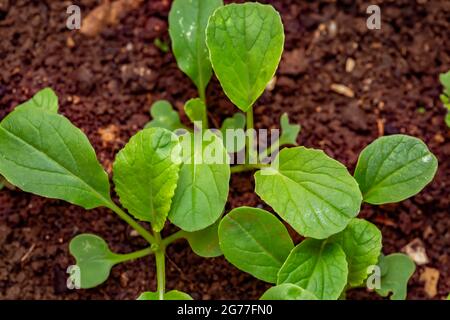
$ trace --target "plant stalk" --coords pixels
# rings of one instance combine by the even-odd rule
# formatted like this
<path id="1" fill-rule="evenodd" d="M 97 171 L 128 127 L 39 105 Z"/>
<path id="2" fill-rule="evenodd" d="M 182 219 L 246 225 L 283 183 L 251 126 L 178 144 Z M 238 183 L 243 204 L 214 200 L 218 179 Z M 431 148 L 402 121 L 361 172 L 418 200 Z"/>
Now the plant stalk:
<path id="1" fill-rule="evenodd" d="M 162 241 L 159 233 L 155 234 L 156 241 L 159 246 L 155 253 L 156 264 L 157 278 L 157 288 L 158 296 L 159 300 L 164 300 L 165 288 L 165 247 Z"/>
<path id="2" fill-rule="evenodd" d="M 154 237 L 143 227 L 136 221 L 132 218 L 119 207 L 112 202 L 108 204 L 108 208 L 109 208 L 113 211 L 139 233 L 149 244 L 153 244 L 156 242 Z"/>
<path id="3" fill-rule="evenodd" d="M 118 263 L 120 263 L 128 261 L 133 260 L 147 256 L 154 253 L 154 250 L 150 247 L 130 253 L 124 254 L 119 254 L 117 260 Z"/>
<path id="4" fill-rule="evenodd" d="M 253 131 L 254 127 L 254 120 L 253 107 L 251 107 L 246 113 L 246 123 L 247 133 L 246 160 L 246 165 L 250 165 L 254 155 L 254 137 L 251 131 Z"/>

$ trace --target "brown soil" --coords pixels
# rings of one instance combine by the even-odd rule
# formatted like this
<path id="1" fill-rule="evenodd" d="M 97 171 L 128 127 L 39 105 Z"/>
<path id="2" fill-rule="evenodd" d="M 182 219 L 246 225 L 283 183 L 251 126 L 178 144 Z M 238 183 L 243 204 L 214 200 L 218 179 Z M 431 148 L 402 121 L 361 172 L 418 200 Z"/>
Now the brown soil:
<path id="1" fill-rule="evenodd" d="M 378 207 L 364 205 L 361 215 L 378 225 L 382 229 L 385 254 L 397 251 L 416 238 L 422 239 L 430 261 L 427 266 L 439 269 L 438 294 L 433 298 L 440 299 L 450 293 L 449 255 L 450 251 L 449 180 L 450 133 L 443 120 L 445 112 L 438 98 L 441 89 L 438 80 L 438 74 L 450 69 L 450 1 L 387 1 L 382 4 L 382 30 L 369 31 L 365 26 L 367 1 L 315 1 L 275 0 L 270 2 L 281 12 L 286 30 L 286 47 L 275 89 L 264 94 L 255 107 L 256 127 L 272 128 L 278 126 L 279 116 L 284 112 L 303 127 L 299 141 L 302 145 L 323 149 L 353 170 L 360 150 L 381 134 L 406 133 L 423 139 L 440 160 L 439 171 L 434 181 L 419 195 L 397 205 Z M 151 0 L 131 13 L 116 26 L 106 30 L 98 37 L 90 39 L 65 28 L 66 9 L 64 1 L 0 0 L 0 119 L 40 88 L 51 86 L 59 93 L 61 112 L 86 133 L 97 151 L 100 160 L 110 173 L 115 153 L 149 120 L 148 106 L 157 99 L 169 99 L 181 112 L 183 103 L 197 94 L 190 80 L 178 70 L 172 54 L 162 52 L 152 44 L 156 36 L 168 42 L 167 21 L 170 0 Z M 105 238 L 115 251 L 128 252 L 146 246 L 142 239 L 133 235 L 125 223 L 106 209 L 97 209 L 89 212 L 61 201 L 45 199 L 18 191 L 2 190 L 0 194 L 0 299 L 135 299 L 141 291 L 155 288 L 154 260 L 150 257 L 115 267 L 109 280 L 97 289 L 74 291 L 66 290 L 66 268 L 74 262 L 68 251 L 68 242 L 77 233 L 94 232 Z M 268 286 L 237 270 L 222 258 L 205 259 L 195 256 L 185 242 L 178 242 L 168 250 L 168 287 L 190 292 L 195 299 L 257 299 Z M 256 206 L 262 203 L 254 193 L 251 173 L 233 176 L 228 209 L 243 205 Z M 222 93 L 216 80 L 208 88 L 210 118 L 216 123 L 236 111 Z M 419 267 L 410 282 L 408 299 L 428 299 L 420 276 L 425 267 Z M 338 94 L 329 89 L 333 83 L 346 85 L 354 91 L 354 99 Z M 350 292 L 350 299 L 375 299 L 375 295 L 362 290 Z M 78 1 L 85 15 L 101 1 Z M 347 58 L 355 59 L 356 65 L 352 72 L 345 72 Z"/>

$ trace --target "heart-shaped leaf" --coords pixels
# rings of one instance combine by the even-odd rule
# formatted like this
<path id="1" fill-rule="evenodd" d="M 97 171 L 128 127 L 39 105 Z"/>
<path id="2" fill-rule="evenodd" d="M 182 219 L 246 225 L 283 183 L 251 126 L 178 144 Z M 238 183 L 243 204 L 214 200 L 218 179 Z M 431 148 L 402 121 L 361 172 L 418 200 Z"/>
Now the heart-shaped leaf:
<path id="1" fill-rule="evenodd" d="M 273 167 L 259 171 L 255 174 L 256 188 L 256 193 L 299 233 L 304 236 L 319 239 L 323 239 L 343 230 L 354 216 L 358 215 L 362 197 L 356 181 L 342 164 L 327 156 L 323 151 L 298 147 L 287 149 L 283 149 L 277 156 L 274 162 L 279 168 Z"/>
<path id="2" fill-rule="evenodd" d="M 316 296 L 304 289 L 296 285 L 288 283 L 285 283 L 280 285 L 269 288 L 261 297 L 260 300 L 317 300 Z"/>
<path id="3" fill-rule="evenodd" d="M 141 220 L 151 222 L 153 230 L 159 232 L 163 228 L 168 214 L 178 181 L 180 167 L 179 163 L 180 149 L 177 136 L 165 129 L 159 128 L 150 128 L 141 131 L 131 138 L 127 145 L 117 155 L 113 167 L 115 188 L 122 204 L 132 215 Z"/>
<path id="4" fill-rule="evenodd" d="M 363 195 L 364 201 L 371 204 L 381 204 L 398 202 L 408 198 L 416 194 L 424 188 L 433 178 L 437 170 L 437 159 L 428 149 L 426 145 L 419 139 L 403 135 L 394 135 L 379 138 L 364 149 L 360 155 L 354 176 L 358 182 Z"/>
<path id="5" fill-rule="evenodd" d="M 207 115 L 207 109 L 205 104 L 201 99 L 197 98 L 193 99 L 191 99 L 185 104 L 184 109 L 186 114 L 191 121 L 192 123 L 201 122 L 202 124 L 203 129 L 206 129 L 208 124 Z"/>
<path id="6" fill-rule="evenodd" d="M 97 160 L 95 152 L 84 133 L 73 125 L 64 117 L 55 113 L 44 112 L 39 108 L 31 107 L 17 109 L 8 115 L 0 124 L 0 172 L 10 183 L 27 192 L 50 198 L 61 199 L 88 209 L 111 205 L 109 180 L 107 175 Z"/>
<path id="7" fill-rule="evenodd" d="M 221 256 L 222 252 L 220 248 L 218 234 L 218 227 L 220 222 L 220 218 L 217 222 L 205 229 L 194 232 L 186 232 L 186 237 L 193 251 L 198 255 L 202 257 L 209 258 Z"/>
<path id="8" fill-rule="evenodd" d="M 169 216 L 170 221 L 182 229 L 191 232 L 204 229 L 216 222 L 223 212 L 227 199 L 228 195 L 230 175 L 230 169 L 228 155 L 223 145 L 222 140 L 211 131 L 208 130 L 203 133 L 197 132 L 194 134 L 188 133 L 180 137 L 183 151 L 183 162 L 180 170 L 178 183 Z"/>
<path id="9" fill-rule="evenodd" d="M 183 72 L 187 74 L 196 85 L 202 96 L 212 74 L 211 64 L 209 60 L 209 54 L 205 40 L 205 32 L 208 20 L 214 11 L 223 5 L 223 0 L 192 0 L 188 1 L 184 0 L 175 0 L 172 5 L 169 16 L 169 32 L 172 42 L 173 51 L 179 67 Z"/>
<path id="10" fill-rule="evenodd" d="M 164 293 L 164 300 L 193 300 L 191 296 L 186 293 L 175 290 L 173 290 L 168 292 Z M 136 299 L 139 300 L 159 300 L 159 296 L 158 292 L 144 292 Z"/>
<path id="11" fill-rule="evenodd" d="M 221 132 L 224 145 L 229 153 L 236 153 L 242 150 L 245 146 L 245 132 L 244 132 L 246 121 L 245 115 L 241 113 L 236 113 L 231 117 L 227 118 L 223 121 L 222 126 L 220 130 Z M 238 129 L 242 134 L 242 139 L 235 139 Z"/>
<path id="12" fill-rule="evenodd" d="M 247 207 L 242 207 L 233 210 L 224 217 L 219 227 L 219 236 L 220 246 L 227 260 L 238 268 L 246 272 L 251 274 L 257 278 L 271 283 L 275 283 L 277 279 L 277 273 L 292 249 L 293 243 L 285 226 L 272 214 L 264 210 Z"/>
<path id="13" fill-rule="evenodd" d="M 146 128 L 162 128 L 166 129 L 170 131 L 175 131 L 184 127 L 180 121 L 178 113 L 173 109 L 172 105 L 167 100 L 161 100 L 154 103 L 151 107 L 150 112 L 153 120 L 149 122 L 146 126 Z"/>
<path id="14" fill-rule="evenodd" d="M 58 98 L 54 91 L 50 88 L 45 88 L 36 93 L 33 98 L 15 108 L 22 108 L 33 107 L 43 109 L 53 113 L 57 113 L 59 108 L 58 103 Z"/>
<path id="15" fill-rule="evenodd" d="M 414 274 L 416 267 L 413 261 L 406 255 L 397 253 L 386 256 L 381 255 L 379 265 L 381 269 L 381 276 L 380 282 L 381 288 L 375 290 L 381 296 L 386 297 L 391 293 L 390 300 L 405 300 L 407 295 L 407 284 L 410 277 Z"/>
<path id="16" fill-rule="evenodd" d="M 361 285 L 368 275 L 367 272 L 369 266 L 377 264 L 378 258 L 381 252 L 382 244 L 382 236 L 380 230 L 374 225 L 366 220 L 358 219 L 352 219 L 345 230 L 333 236 L 330 240 L 331 241 L 339 244 L 345 253 L 349 268 L 348 281 L 349 284 L 354 287 Z"/>
<path id="17" fill-rule="evenodd" d="M 206 40 L 210 53 L 211 62 L 216 75 L 220 82 L 225 93 L 235 105 L 243 111 L 248 111 L 264 91 L 267 85 L 273 77 L 280 61 L 284 43 L 284 31 L 280 15 L 272 6 L 255 3 L 246 3 L 244 4 L 231 4 L 217 9 L 211 17 L 208 24 Z"/>
<path id="18" fill-rule="evenodd" d="M 312 239 L 306 239 L 294 248 L 279 271 L 277 284 L 287 283 L 291 283 L 301 287 L 313 294 L 319 299 L 324 300 L 334 300 L 339 298 L 347 283 L 348 267 L 344 251 L 338 244 Z"/>
<path id="19" fill-rule="evenodd" d="M 116 263 L 120 262 L 120 256 L 111 252 L 106 242 L 101 238 L 95 235 L 89 234 L 83 234 L 77 236 L 71 240 L 69 247 L 70 253 L 75 257 L 77 266 L 79 267 L 79 272 L 74 274 L 80 277 L 80 284 L 82 289 L 92 288 L 102 283 L 108 279 L 111 269 Z M 73 279 L 76 283 L 77 279 Z"/>

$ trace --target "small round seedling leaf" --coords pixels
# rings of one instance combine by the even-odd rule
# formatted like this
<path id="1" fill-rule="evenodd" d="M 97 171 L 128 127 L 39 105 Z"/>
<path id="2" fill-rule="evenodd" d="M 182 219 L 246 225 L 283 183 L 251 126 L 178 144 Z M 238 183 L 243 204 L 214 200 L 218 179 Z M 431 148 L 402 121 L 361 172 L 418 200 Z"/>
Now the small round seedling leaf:
<path id="1" fill-rule="evenodd" d="M 106 242 L 101 238 L 95 235 L 89 234 L 83 234 L 77 236 L 71 240 L 69 247 L 70 253 L 75 257 L 79 272 L 74 274 L 79 276 L 81 288 L 86 289 L 95 287 L 106 281 L 109 276 L 111 268 L 118 262 L 118 256 L 110 251 Z"/>
<path id="2" fill-rule="evenodd" d="M 207 112 L 205 103 L 200 99 L 198 98 L 194 98 L 196 99 L 191 99 L 187 101 L 184 107 L 185 112 L 188 117 L 191 121 L 192 123 L 196 123 L 200 122 L 204 128 L 202 129 L 206 129 L 207 123 Z"/>
<path id="3" fill-rule="evenodd" d="M 202 257 L 209 258 L 221 256 L 222 252 L 220 248 L 218 234 L 218 228 L 220 221 L 220 219 L 208 228 L 194 232 L 186 232 L 186 238 L 190 245 L 193 251 L 198 255 Z"/>
<path id="4" fill-rule="evenodd" d="M 156 102 L 151 106 L 150 111 L 151 115 L 153 119 L 146 126 L 146 128 L 163 128 L 173 132 L 184 127 L 180 121 L 179 115 L 173 108 L 169 101 L 161 100 Z"/>
<path id="5" fill-rule="evenodd" d="M 416 267 L 411 258 L 406 255 L 397 253 L 386 256 L 380 256 L 380 261 L 379 265 L 381 269 L 381 276 L 380 283 L 381 287 L 375 289 L 378 294 L 383 297 L 387 297 L 391 293 L 390 300 L 405 300 L 407 296 L 407 287 L 408 281 L 415 271 Z"/>
<path id="6" fill-rule="evenodd" d="M 33 107 L 48 111 L 48 112 L 57 113 L 59 107 L 58 102 L 58 98 L 54 91 L 50 88 L 45 88 L 36 93 L 31 99 L 20 105 L 15 108 L 22 108 Z"/>
<path id="7" fill-rule="evenodd" d="M 208 130 L 203 132 L 197 132 L 194 134 L 188 133 L 180 137 L 183 153 L 181 166 L 178 183 L 172 203 L 169 215 L 170 221 L 185 231 L 192 232 L 204 229 L 215 223 L 223 212 L 228 197 L 230 174 L 230 169 L 228 155 L 223 145 L 223 141 L 211 131 Z"/>
<path id="8" fill-rule="evenodd" d="M 355 287 L 361 285 L 368 275 L 367 272 L 369 266 L 377 264 L 378 258 L 381 252 L 382 244 L 382 236 L 380 231 L 374 224 L 362 219 L 352 219 L 347 227 L 341 232 L 333 236 L 330 241 L 339 244 L 345 253 L 349 268 L 348 281 L 349 285 Z"/>
<path id="9" fill-rule="evenodd" d="M 180 165 L 177 161 L 181 152 L 177 136 L 166 129 L 158 128 L 149 128 L 141 131 L 131 138 L 127 145 L 117 155 L 113 167 L 115 188 L 122 204 L 135 217 L 141 220 L 151 222 L 154 231 L 159 232 L 164 226 L 176 188 L 179 175 Z"/>
<path id="10" fill-rule="evenodd" d="M 267 203 L 287 222 L 301 235 L 318 239 L 326 238 L 343 230 L 351 220 L 359 212 L 362 198 L 361 193 L 355 180 L 341 163 L 327 156 L 323 151 L 298 147 L 282 150 L 273 162 L 278 165 L 256 172 L 255 176 L 256 188 L 256 193 Z"/>
<path id="11" fill-rule="evenodd" d="M 180 291 L 174 290 L 167 292 L 164 295 L 164 300 L 194 300 L 191 296 L 186 293 Z M 159 300 L 159 296 L 158 292 L 144 292 L 136 299 L 139 300 Z"/>
<path id="12" fill-rule="evenodd" d="M 238 268 L 266 282 L 275 283 L 277 279 L 277 273 L 292 249 L 293 243 L 285 226 L 272 214 L 264 210 L 247 207 L 242 207 L 233 210 L 224 217 L 219 227 L 219 236 L 220 246 L 227 260 Z"/>
<path id="13" fill-rule="evenodd" d="M 307 290 L 321 300 L 334 300 L 339 298 L 347 283 L 348 267 L 344 251 L 338 244 L 312 239 L 306 239 L 294 248 L 283 265 L 278 274 L 278 284 L 287 283 L 291 283 Z"/>
<path id="14" fill-rule="evenodd" d="M 246 119 L 244 114 L 240 113 L 236 113 L 231 117 L 227 118 L 223 121 L 222 126 L 220 130 L 221 132 L 224 145 L 229 153 L 236 153 L 242 150 L 245 146 L 245 141 L 246 141 L 244 128 L 245 130 Z M 241 138 L 238 138 L 240 133 Z"/>
<path id="15" fill-rule="evenodd" d="M 98 161 L 94 150 L 85 134 L 71 123 L 67 118 L 52 112 L 45 112 L 41 109 L 36 107 L 18 108 L 4 118 L 0 125 L 0 173 L 6 180 L 24 191 L 33 193 L 44 197 L 60 199 L 90 209 L 102 206 L 108 206 L 111 202 L 108 176 Z"/>
<path id="16" fill-rule="evenodd" d="M 281 58 L 284 44 L 284 31 L 280 15 L 272 6 L 255 3 L 246 3 L 244 4 L 231 4 L 217 9 L 211 17 L 208 24 L 206 40 L 210 53 L 211 62 L 216 75 L 220 82 L 225 93 L 235 105 L 243 111 L 248 111 L 264 91 L 267 85 L 274 75 Z"/>
<path id="17" fill-rule="evenodd" d="M 204 92 L 212 74 L 211 64 L 209 60 L 209 54 L 205 40 L 205 32 L 208 21 L 214 10 L 223 5 L 223 0 L 175 0 L 172 5 L 169 16 L 169 32 L 172 42 L 172 48 L 179 67 L 183 72 L 187 74 L 196 85 L 200 92 Z"/>
<path id="18" fill-rule="evenodd" d="M 260 300 L 317 300 L 316 296 L 304 289 L 296 285 L 288 283 L 278 285 L 270 288 L 261 296 Z"/>
<path id="19" fill-rule="evenodd" d="M 436 157 L 432 154 L 424 143 L 419 139 L 403 135 L 394 135 L 379 138 L 364 149 L 360 155 L 354 176 L 358 182 L 363 195 L 364 201 L 371 204 L 381 204 L 398 202 L 408 198 L 420 192 L 433 178 L 437 170 L 438 165 Z"/>

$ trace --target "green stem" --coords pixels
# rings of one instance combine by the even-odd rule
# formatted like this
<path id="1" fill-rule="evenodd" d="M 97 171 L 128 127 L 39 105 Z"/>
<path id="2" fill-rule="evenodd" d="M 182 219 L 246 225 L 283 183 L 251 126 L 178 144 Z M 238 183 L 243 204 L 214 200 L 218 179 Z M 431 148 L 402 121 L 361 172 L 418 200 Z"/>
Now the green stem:
<path id="1" fill-rule="evenodd" d="M 147 256 L 154 253 L 153 249 L 150 247 L 144 249 L 130 253 L 126 254 L 118 254 L 117 261 L 119 263 L 120 263 L 128 261 L 133 260 Z"/>
<path id="2" fill-rule="evenodd" d="M 246 142 L 247 140 L 246 152 L 247 152 L 246 156 L 247 164 L 250 164 L 250 162 L 253 158 L 254 154 L 254 139 L 253 134 L 250 134 L 251 132 L 254 128 L 254 120 L 253 107 L 251 107 L 246 113 L 246 118 L 247 138 Z"/>
<path id="3" fill-rule="evenodd" d="M 136 221 L 132 218 L 119 207 L 113 203 L 112 202 L 108 204 L 108 208 L 109 208 L 113 211 L 126 222 L 138 232 L 148 243 L 153 244 L 156 242 L 154 237 L 143 227 Z"/>
<path id="4" fill-rule="evenodd" d="M 207 111 L 207 107 L 206 98 L 205 89 L 201 90 L 200 89 L 198 90 L 199 96 L 200 98 L 205 105 L 206 108 L 204 116 L 202 120 L 203 131 L 204 130 L 209 128 L 209 126 Z"/>
<path id="5" fill-rule="evenodd" d="M 156 241 L 159 246 L 155 253 L 156 264 L 157 274 L 157 289 L 159 300 L 164 300 L 165 286 L 165 246 L 164 246 L 159 233 L 156 233 L 155 236 Z"/>
<path id="6" fill-rule="evenodd" d="M 186 238 L 187 232 L 181 230 L 177 232 L 172 234 L 169 236 L 163 239 L 162 242 L 163 246 L 166 247 L 173 242 L 180 239 L 185 238 Z"/>
<path id="7" fill-rule="evenodd" d="M 271 166 L 267 164 L 241 164 L 243 165 L 239 165 L 233 166 L 231 168 L 231 173 L 238 173 L 243 172 L 256 170 L 265 168 Z"/>

